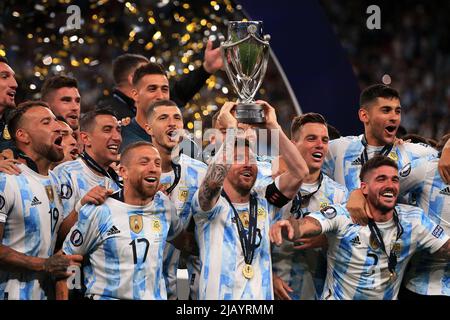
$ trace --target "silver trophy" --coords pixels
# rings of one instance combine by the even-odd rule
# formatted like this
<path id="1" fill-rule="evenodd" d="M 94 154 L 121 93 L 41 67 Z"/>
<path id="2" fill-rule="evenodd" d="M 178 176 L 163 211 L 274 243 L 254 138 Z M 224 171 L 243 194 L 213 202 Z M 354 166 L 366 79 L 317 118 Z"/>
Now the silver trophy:
<path id="1" fill-rule="evenodd" d="M 228 27 L 228 39 L 221 43 L 222 55 L 226 72 L 235 90 L 239 97 L 236 109 L 236 119 L 240 122 L 254 124 L 265 122 L 264 110 L 262 106 L 255 103 L 254 97 L 261 84 L 265 74 L 269 57 L 269 45 L 270 35 L 263 35 L 262 26 L 262 21 L 250 21 L 246 22 L 238 21 L 230 21 Z"/>

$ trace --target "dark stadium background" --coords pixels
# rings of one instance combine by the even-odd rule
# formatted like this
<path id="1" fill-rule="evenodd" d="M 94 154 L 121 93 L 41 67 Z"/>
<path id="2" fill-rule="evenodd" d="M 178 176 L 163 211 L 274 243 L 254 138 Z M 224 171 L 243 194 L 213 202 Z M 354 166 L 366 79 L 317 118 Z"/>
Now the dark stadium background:
<path id="1" fill-rule="evenodd" d="M 267 0 L 167 1 L 163 0 L 119 1 L 86 1 L 52 0 L 28 1 L 10 0 L 0 2 L 0 54 L 7 56 L 16 72 L 20 86 L 16 101 L 39 97 L 38 92 L 46 75 L 62 72 L 76 77 L 80 83 L 83 111 L 91 109 L 101 95 L 109 93 L 113 85 L 111 78 L 111 59 L 125 51 L 153 56 L 170 70 L 170 77 L 176 77 L 201 63 L 205 40 L 209 37 L 221 35 L 226 35 L 225 22 L 246 17 L 264 21 L 265 32 L 272 35 L 271 46 L 290 83 L 294 98 L 290 94 L 276 65 L 271 61 L 259 97 L 269 100 L 278 110 L 279 117 L 285 128 L 289 128 L 289 120 L 297 113 L 296 104 L 303 112 L 314 111 L 321 113 L 344 134 L 359 134 L 362 129 L 356 115 L 360 88 L 383 79 L 399 90 L 402 97 L 403 115 L 402 124 L 411 132 L 417 132 L 427 137 L 439 137 L 450 130 L 450 43 L 448 39 L 450 2 L 402 0 L 391 1 L 331 0 L 271 1 Z M 183 111 L 189 129 L 193 120 L 202 120 L 205 126 L 210 125 L 210 117 L 224 101 L 235 97 L 224 72 L 218 72 Z M 60 27 L 64 25 L 68 15 L 65 9 L 71 4 L 79 5 L 84 22 L 80 30 L 63 32 Z M 372 4 L 380 5 L 381 12 L 381 30 L 366 29 L 366 8 Z"/>

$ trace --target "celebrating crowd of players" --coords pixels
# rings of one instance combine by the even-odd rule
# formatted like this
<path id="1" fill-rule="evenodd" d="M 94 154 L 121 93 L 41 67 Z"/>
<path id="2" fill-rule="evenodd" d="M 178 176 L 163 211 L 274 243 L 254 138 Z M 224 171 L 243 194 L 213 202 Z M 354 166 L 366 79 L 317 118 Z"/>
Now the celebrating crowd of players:
<path id="1" fill-rule="evenodd" d="M 290 300 L 335 299 L 449 299 L 450 289 L 450 135 L 445 135 L 436 147 L 401 140 L 396 137 L 401 118 L 400 96 L 395 89 L 378 83 L 361 92 L 359 117 L 364 125 L 364 134 L 331 139 L 328 123 L 319 113 L 309 113 L 293 118 L 289 140 L 277 120 L 275 109 L 266 101 L 257 101 L 264 107 L 266 122 L 258 127 L 269 130 L 277 136 L 271 143 L 279 152 L 274 156 L 258 155 L 255 148 L 258 130 L 233 118 L 235 103 L 227 101 L 214 116 L 210 155 L 184 152 L 195 144 L 182 134 L 184 124 L 180 108 L 192 98 L 210 75 L 222 67 L 220 52 L 208 43 L 203 66 L 177 82 L 170 83 L 163 68 L 140 55 L 126 54 L 115 59 L 112 69 L 116 87 L 111 96 L 101 101 L 96 109 L 80 115 L 80 96 L 76 79 L 56 75 L 46 80 L 41 91 L 41 101 L 25 101 L 16 106 L 15 97 L 17 86 L 14 72 L 6 59 L 0 57 L 0 299 L 79 299 L 80 295 L 88 299 L 178 299 L 177 269 L 185 264 L 189 275 L 189 299 L 248 300 L 284 299 Z M 73 270 L 80 270 L 81 289 L 76 294 L 72 290 Z"/>

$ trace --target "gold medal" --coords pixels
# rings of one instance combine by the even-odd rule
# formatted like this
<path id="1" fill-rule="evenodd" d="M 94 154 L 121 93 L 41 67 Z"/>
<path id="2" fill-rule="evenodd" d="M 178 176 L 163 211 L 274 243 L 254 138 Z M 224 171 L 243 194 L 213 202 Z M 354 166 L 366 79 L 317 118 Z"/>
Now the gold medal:
<path id="1" fill-rule="evenodd" d="M 11 138 L 10 134 L 8 130 L 7 126 L 5 126 L 3 132 L 3 139 L 8 140 L 12 139 Z"/>
<path id="2" fill-rule="evenodd" d="M 392 282 L 395 282 L 397 279 L 397 275 L 395 271 L 393 272 L 391 272 L 389 276 L 389 280 Z"/>
<path id="3" fill-rule="evenodd" d="M 246 264 L 243 268 L 242 270 L 243 274 L 246 279 L 251 279 L 254 275 L 253 267 L 249 264 Z"/>

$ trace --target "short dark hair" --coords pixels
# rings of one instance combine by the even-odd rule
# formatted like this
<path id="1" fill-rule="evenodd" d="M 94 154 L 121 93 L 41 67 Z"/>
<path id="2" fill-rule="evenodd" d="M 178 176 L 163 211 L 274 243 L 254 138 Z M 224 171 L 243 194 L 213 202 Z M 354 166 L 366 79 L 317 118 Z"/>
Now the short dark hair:
<path id="1" fill-rule="evenodd" d="M 399 138 L 404 138 L 402 137 L 408 134 L 407 130 L 404 126 L 400 125 L 399 124 L 396 135 L 398 139 Z"/>
<path id="2" fill-rule="evenodd" d="M 178 106 L 174 101 L 166 99 L 162 99 L 164 100 L 158 100 L 151 102 L 151 103 L 146 112 L 146 119 L 148 120 L 151 116 L 153 113 L 155 108 L 162 106 L 171 106 L 178 107 Z"/>
<path id="3" fill-rule="evenodd" d="M 147 141 L 138 141 L 130 144 L 125 147 L 121 154 L 121 164 L 126 166 L 128 162 L 132 152 L 135 149 L 144 146 L 152 147 L 156 149 L 153 144 Z"/>
<path id="4" fill-rule="evenodd" d="M 400 100 L 400 96 L 397 90 L 393 88 L 383 84 L 375 84 L 366 88 L 361 92 L 360 99 L 360 107 L 365 107 L 372 103 L 378 98 L 394 99 L 395 98 Z"/>
<path id="5" fill-rule="evenodd" d="M 393 160 L 385 156 L 381 155 L 376 155 L 365 163 L 362 167 L 360 173 L 360 180 L 363 182 L 368 173 L 369 173 L 373 170 L 378 168 L 382 166 L 389 166 L 395 168 L 398 172 L 398 167 L 396 162 Z"/>
<path id="6" fill-rule="evenodd" d="M 42 86 L 41 91 L 41 99 L 45 100 L 47 99 L 49 94 L 54 91 L 58 89 L 67 87 L 70 88 L 77 88 L 78 90 L 78 83 L 76 79 L 71 77 L 61 75 L 57 75 L 46 79 Z"/>
<path id="7" fill-rule="evenodd" d="M 4 63 L 9 65 L 9 63 L 6 57 L 0 56 L 0 62 Z"/>
<path id="8" fill-rule="evenodd" d="M 147 75 L 158 74 L 167 77 L 167 76 L 164 69 L 162 65 L 157 63 L 150 62 L 136 69 L 133 76 L 132 82 L 134 86 L 145 76 Z"/>
<path id="9" fill-rule="evenodd" d="M 18 129 L 19 129 L 21 125 L 21 121 L 25 113 L 30 109 L 34 107 L 44 107 L 50 109 L 48 104 L 46 102 L 37 100 L 29 100 L 21 103 L 8 114 L 7 124 L 8 126 L 8 130 L 13 141 L 17 140 L 16 139 L 16 133 Z"/>
<path id="10" fill-rule="evenodd" d="M 410 140 L 412 144 L 413 143 L 418 143 L 427 144 L 428 146 L 429 142 L 428 139 L 424 137 L 417 134 L 410 133 L 405 135 L 401 138 L 405 141 Z"/>
<path id="11" fill-rule="evenodd" d="M 325 119 L 322 115 L 318 113 L 310 112 L 294 118 L 291 125 L 291 137 L 293 140 L 295 136 L 298 132 L 305 124 L 310 123 L 318 123 L 327 126 L 327 123 Z"/>
<path id="12" fill-rule="evenodd" d="M 117 118 L 116 113 L 111 109 L 107 107 L 100 107 L 102 108 L 95 109 L 86 113 L 85 113 L 81 116 L 80 123 L 80 131 L 87 132 L 88 132 L 92 131 L 93 125 L 94 127 L 96 117 L 100 115 L 110 115 Z"/>
<path id="13" fill-rule="evenodd" d="M 330 140 L 334 140 L 340 138 L 341 136 L 341 134 L 337 128 L 329 124 L 327 124 L 329 138 Z"/>
<path id="14" fill-rule="evenodd" d="M 149 61 L 145 56 L 137 54 L 126 53 L 121 55 L 114 59 L 112 69 L 113 67 L 113 78 L 116 85 L 122 83 L 127 80 L 128 75 L 135 70 L 140 63 L 148 63 Z"/>

